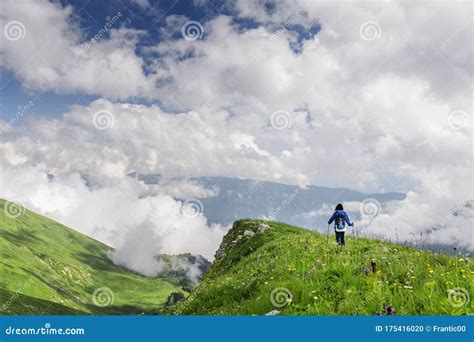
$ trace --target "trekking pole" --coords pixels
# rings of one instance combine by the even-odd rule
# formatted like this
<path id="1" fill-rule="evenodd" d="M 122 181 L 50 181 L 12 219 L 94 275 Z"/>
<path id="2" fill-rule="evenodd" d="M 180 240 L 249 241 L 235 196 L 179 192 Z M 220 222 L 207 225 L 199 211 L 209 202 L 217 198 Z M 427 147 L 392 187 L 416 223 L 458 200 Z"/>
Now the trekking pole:
<path id="1" fill-rule="evenodd" d="M 326 242 L 328 243 L 329 239 L 329 236 L 330 226 L 328 223 L 327 236 Z"/>

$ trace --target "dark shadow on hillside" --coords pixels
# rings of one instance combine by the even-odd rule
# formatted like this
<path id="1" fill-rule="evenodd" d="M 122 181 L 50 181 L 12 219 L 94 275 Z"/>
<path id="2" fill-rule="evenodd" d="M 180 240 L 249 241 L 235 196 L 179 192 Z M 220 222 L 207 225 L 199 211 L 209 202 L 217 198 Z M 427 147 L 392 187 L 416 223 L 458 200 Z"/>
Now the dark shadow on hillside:
<path id="1" fill-rule="evenodd" d="M 11 243 L 19 247 L 24 246 L 28 244 L 38 243 L 45 243 L 41 238 L 37 237 L 37 231 L 30 230 L 23 228 L 18 228 L 17 232 L 13 233 L 9 231 L 4 229 L 0 230 L 0 237 L 2 237 Z"/>
<path id="2" fill-rule="evenodd" d="M 139 306 L 127 305 L 116 306 L 112 305 L 110 306 L 100 307 L 93 305 L 85 305 L 94 315 L 162 315 L 166 314 L 165 309 L 158 307 L 155 309 L 146 309 Z"/>
<path id="3" fill-rule="evenodd" d="M 89 266 L 95 270 L 104 272 L 105 271 L 111 271 L 115 272 L 122 268 L 116 265 L 109 259 L 104 252 L 101 256 L 93 253 L 79 252 L 74 254 L 74 257 L 79 261 Z"/>
<path id="4" fill-rule="evenodd" d="M 68 289 L 61 283 L 56 283 L 50 278 L 45 277 L 42 275 L 34 272 L 25 268 L 21 267 L 20 269 L 27 274 L 28 274 L 37 279 L 48 287 L 52 289 L 57 293 L 64 296 L 69 297 L 75 294 L 75 293 L 71 291 L 67 291 L 64 289 Z"/>
<path id="5" fill-rule="evenodd" d="M 161 308 L 153 309 L 145 309 L 141 307 L 129 305 L 117 306 L 111 306 L 101 307 L 90 304 L 85 306 L 91 313 L 72 308 L 53 302 L 25 295 L 1 288 L 0 289 L 0 315 L 8 316 L 19 315 L 161 315 L 165 314 L 165 309 Z"/>
<path id="6" fill-rule="evenodd" d="M 1 288 L 0 289 L 0 315 L 84 315 L 88 313 L 65 306 L 60 304 L 37 298 L 17 293 Z"/>

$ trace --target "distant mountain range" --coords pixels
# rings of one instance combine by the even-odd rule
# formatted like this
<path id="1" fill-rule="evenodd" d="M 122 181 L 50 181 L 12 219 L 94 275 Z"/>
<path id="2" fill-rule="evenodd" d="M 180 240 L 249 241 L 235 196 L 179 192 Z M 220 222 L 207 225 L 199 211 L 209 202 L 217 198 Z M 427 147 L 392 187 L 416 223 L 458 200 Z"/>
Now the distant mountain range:
<path id="1" fill-rule="evenodd" d="M 367 194 L 347 188 L 334 188 L 311 185 L 306 188 L 274 182 L 222 177 L 198 177 L 190 179 L 208 188 L 218 189 L 218 193 L 215 197 L 199 198 L 203 205 L 203 212 L 210 223 L 218 223 L 224 225 L 232 224 L 236 220 L 244 218 L 260 219 L 264 218 L 284 222 L 302 227 L 320 230 L 326 227 L 326 223 L 336 204 L 340 202 L 362 201 L 369 198 L 375 199 L 383 206 L 386 202 L 403 200 L 406 194 L 397 192 Z M 157 184 L 160 180 L 160 175 L 138 175 L 139 179 L 149 184 Z M 360 218 L 358 210 L 353 212 L 349 211 L 352 220 Z"/>

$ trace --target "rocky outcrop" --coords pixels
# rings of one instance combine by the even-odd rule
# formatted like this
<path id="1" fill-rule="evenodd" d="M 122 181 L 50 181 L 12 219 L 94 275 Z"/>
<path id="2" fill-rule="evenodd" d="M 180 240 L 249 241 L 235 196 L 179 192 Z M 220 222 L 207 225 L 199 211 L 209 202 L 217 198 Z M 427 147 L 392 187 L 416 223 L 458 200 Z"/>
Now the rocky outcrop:
<path id="1" fill-rule="evenodd" d="M 184 294 L 180 292 L 172 292 L 168 298 L 165 304 L 167 307 L 176 305 L 179 302 L 184 299 Z"/>
<path id="2" fill-rule="evenodd" d="M 215 254 L 216 260 L 222 258 L 233 247 L 245 240 L 251 238 L 257 234 L 262 234 L 266 232 L 271 227 L 265 223 L 261 223 L 256 226 L 252 223 L 253 224 L 247 224 L 241 221 L 236 221 L 233 226 L 228 232 L 225 236 L 223 240 Z"/>
<path id="3" fill-rule="evenodd" d="M 282 312 L 278 310 L 273 310 L 265 314 L 265 316 L 273 316 L 278 315 Z"/>

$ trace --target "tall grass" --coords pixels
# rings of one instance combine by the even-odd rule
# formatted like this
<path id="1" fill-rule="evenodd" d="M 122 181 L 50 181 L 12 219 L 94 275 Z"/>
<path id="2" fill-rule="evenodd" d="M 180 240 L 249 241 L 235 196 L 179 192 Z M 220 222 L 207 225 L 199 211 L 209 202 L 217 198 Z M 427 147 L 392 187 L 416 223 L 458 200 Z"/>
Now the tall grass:
<path id="1" fill-rule="evenodd" d="M 189 297 L 175 308 L 174 314 L 260 315 L 275 310 L 288 315 L 384 315 L 388 314 L 411 315 L 462 315 L 471 313 L 471 302 L 463 303 L 463 294 L 471 295 L 473 268 L 471 258 L 438 254 L 384 241 L 360 237 L 346 236 L 346 247 L 337 246 L 333 237 L 290 226 L 282 223 L 253 220 L 242 220 L 236 222 L 224 239 L 225 255 L 217 259 L 201 284 L 192 291 Z M 246 230 L 256 231 L 260 223 L 267 223 L 271 228 L 265 232 L 243 238 L 238 243 L 231 243 Z"/>

